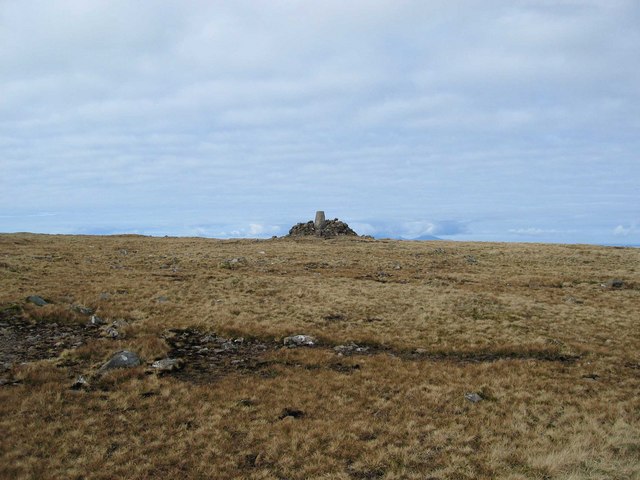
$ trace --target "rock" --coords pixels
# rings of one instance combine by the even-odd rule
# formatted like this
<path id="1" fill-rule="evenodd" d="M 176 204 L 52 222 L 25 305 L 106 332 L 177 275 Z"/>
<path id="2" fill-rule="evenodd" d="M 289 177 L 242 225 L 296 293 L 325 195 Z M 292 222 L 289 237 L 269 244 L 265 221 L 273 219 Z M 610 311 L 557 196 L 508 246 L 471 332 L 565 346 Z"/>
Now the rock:
<path id="1" fill-rule="evenodd" d="M 113 326 L 108 326 L 104 331 L 104 335 L 110 338 L 114 339 L 119 337 L 120 336 L 120 332 Z"/>
<path id="2" fill-rule="evenodd" d="M 290 417 L 295 418 L 295 419 L 304 417 L 305 413 L 301 410 L 293 408 L 286 408 L 284 409 L 283 409 L 279 417 L 278 418 L 282 420 L 288 417 Z"/>
<path id="3" fill-rule="evenodd" d="M 125 336 L 121 329 L 127 326 L 128 322 L 122 319 L 114 320 L 111 325 L 107 326 L 102 332 L 103 336 L 107 336 L 107 337 L 115 339 L 116 338 L 120 338 Z"/>
<path id="4" fill-rule="evenodd" d="M 84 306 L 85 305 L 72 305 L 72 310 L 83 315 L 91 315 L 95 312 L 92 308 Z"/>
<path id="5" fill-rule="evenodd" d="M 618 279 L 612 279 L 603 284 L 603 287 L 611 289 L 620 289 L 624 287 L 624 283 L 622 280 Z"/>
<path id="6" fill-rule="evenodd" d="M 178 370 L 182 368 L 184 364 L 181 359 L 165 358 L 160 360 L 154 361 L 151 366 L 153 368 L 160 372 L 168 372 Z"/>
<path id="7" fill-rule="evenodd" d="M 297 346 L 311 346 L 316 345 L 317 341 L 314 337 L 307 335 L 295 335 L 293 336 L 289 336 L 284 339 L 284 345 L 292 347 Z"/>
<path id="8" fill-rule="evenodd" d="M 129 351 L 125 350 L 119 352 L 112 356 L 110 360 L 105 363 L 99 370 L 99 372 L 105 372 L 109 370 L 121 368 L 130 368 L 135 367 L 140 365 L 141 363 L 140 359 L 136 353 Z"/>
<path id="9" fill-rule="evenodd" d="M 79 375 L 75 381 L 71 386 L 70 388 L 74 390 L 78 390 L 89 387 L 89 383 L 85 378 L 83 375 Z"/>
<path id="10" fill-rule="evenodd" d="M 237 257 L 235 258 L 227 259 L 220 263 L 220 268 L 234 269 L 243 266 L 247 265 L 247 260 L 243 257 Z"/>
<path id="11" fill-rule="evenodd" d="M 102 300 L 109 300 L 111 298 L 111 294 L 107 292 L 104 292 L 100 294 L 99 299 Z"/>
<path id="12" fill-rule="evenodd" d="M 100 326 L 106 324 L 106 321 L 94 314 L 90 317 L 88 324 L 88 325 L 93 326 Z"/>
<path id="13" fill-rule="evenodd" d="M 473 403 L 477 403 L 483 400 L 483 399 L 479 394 L 474 392 L 469 392 L 471 393 L 465 393 L 464 397 L 468 400 Z"/>
<path id="14" fill-rule="evenodd" d="M 343 345 L 339 345 L 334 347 L 334 351 L 341 355 L 357 353 L 366 353 L 369 349 L 368 347 L 360 346 L 354 343 Z"/>
<path id="15" fill-rule="evenodd" d="M 34 304 L 38 306 L 43 306 L 48 304 L 48 302 L 43 298 L 37 295 L 32 295 L 26 298 L 27 302 L 33 303 Z"/>
<path id="16" fill-rule="evenodd" d="M 160 296 L 156 298 L 156 302 L 159 303 L 165 303 L 169 301 L 168 297 L 164 296 Z"/>

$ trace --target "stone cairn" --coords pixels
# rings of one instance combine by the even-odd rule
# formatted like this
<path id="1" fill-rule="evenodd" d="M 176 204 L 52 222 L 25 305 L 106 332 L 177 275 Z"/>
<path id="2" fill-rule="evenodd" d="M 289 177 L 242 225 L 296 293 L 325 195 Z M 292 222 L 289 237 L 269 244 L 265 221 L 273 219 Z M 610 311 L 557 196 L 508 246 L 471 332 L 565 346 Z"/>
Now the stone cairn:
<path id="1" fill-rule="evenodd" d="M 296 237 L 301 236 L 314 236 L 326 238 L 329 238 L 337 236 L 358 236 L 356 232 L 351 229 L 346 223 L 339 220 L 337 218 L 332 220 L 326 220 L 324 211 L 317 211 L 315 217 L 315 221 L 309 221 L 305 223 L 299 223 L 293 226 L 290 230 L 288 236 Z"/>

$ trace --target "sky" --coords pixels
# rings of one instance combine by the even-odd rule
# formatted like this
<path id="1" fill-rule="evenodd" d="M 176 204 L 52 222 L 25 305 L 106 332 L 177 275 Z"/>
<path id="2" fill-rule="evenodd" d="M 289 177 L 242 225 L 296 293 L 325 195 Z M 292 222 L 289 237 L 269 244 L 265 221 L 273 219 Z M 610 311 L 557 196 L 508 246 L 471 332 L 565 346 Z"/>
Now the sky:
<path id="1" fill-rule="evenodd" d="M 360 234 L 409 239 L 431 236 L 456 240 L 619 244 L 640 244 L 640 3 L 636 0 L 417 0 L 130 1 L 0 0 L 0 232 L 95 234 L 129 233 L 210 237 L 268 237 L 285 234 L 294 223 L 312 220 L 317 209 L 345 221 Z"/>

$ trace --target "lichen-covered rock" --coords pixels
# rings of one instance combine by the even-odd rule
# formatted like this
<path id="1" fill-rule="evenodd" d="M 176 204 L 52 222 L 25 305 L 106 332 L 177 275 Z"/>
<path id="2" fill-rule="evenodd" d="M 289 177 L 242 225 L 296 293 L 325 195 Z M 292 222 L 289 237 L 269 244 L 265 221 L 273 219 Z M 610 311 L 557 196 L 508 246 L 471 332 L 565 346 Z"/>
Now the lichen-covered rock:
<path id="1" fill-rule="evenodd" d="M 109 370 L 121 368 L 130 368 L 138 366 L 141 364 L 141 361 L 137 354 L 133 352 L 125 350 L 126 351 L 121 351 L 112 356 L 110 360 L 105 363 L 99 370 L 99 372 L 103 373 Z"/>
<path id="2" fill-rule="evenodd" d="M 465 393 L 464 398 L 473 403 L 477 403 L 483 400 L 482 395 L 481 397 L 478 393 L 472 392 L 468 392 L 470 393 Z"/>
<path id="3" fill-rule="evenodd" d="M 299 346 L 311 346 L 316 345 L 317 341 L 315 337 L 307 335 L 295 335 L 284 338 L 284 345 L 292 347 Z"/>
<path id="4" fill-rule="evenodd" d="M 364 346 L 360 346 L 354 343 L 349 343 L 351 344 L 339 345 L 334 347 L 334 351 L 340 355 L 347 355 L 357 353 L 365 353 L 370 349 Z"/>
<path id="5" fill-rule="evenodd" d="M 168 372 L 178 370 L 182 368 L 184 364 L 181 359 L 167 358 L 163 358 L 165 359 L 158 360 L 152 363 L 151 367 L 159 372 Z"/>

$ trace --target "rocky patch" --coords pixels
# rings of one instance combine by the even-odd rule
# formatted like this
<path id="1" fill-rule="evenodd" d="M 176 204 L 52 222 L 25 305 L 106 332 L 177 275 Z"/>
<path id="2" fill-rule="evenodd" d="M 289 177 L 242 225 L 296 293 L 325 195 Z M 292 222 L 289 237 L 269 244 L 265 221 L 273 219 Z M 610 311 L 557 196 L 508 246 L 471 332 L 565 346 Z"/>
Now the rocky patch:
<path id="1" fill-rule="evenodd" d="M 7 371 L 12 365 L 58 357 L 64 350 L 76 348 L 82 345 L 92 338 L 96 338 L 100 336 L 99 332 L 89 326 L 61 324 L 46 322 L 34 322 L 24 316 L 22 309 L 18 306 L 0 307 L 0 357 Z"/>

